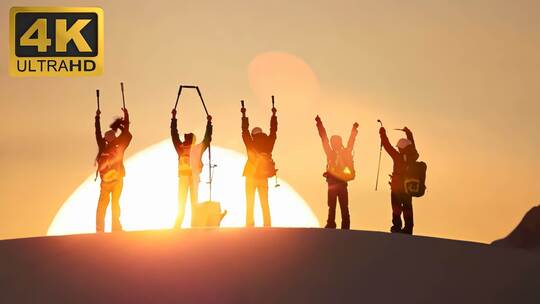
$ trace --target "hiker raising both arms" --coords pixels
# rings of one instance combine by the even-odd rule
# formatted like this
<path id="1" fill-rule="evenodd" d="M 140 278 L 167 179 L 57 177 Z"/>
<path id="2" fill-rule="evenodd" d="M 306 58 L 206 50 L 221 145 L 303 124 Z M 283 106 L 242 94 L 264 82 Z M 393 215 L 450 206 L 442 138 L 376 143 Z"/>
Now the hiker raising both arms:
<path id="1" fill-rule="evenodd" d="M 352 127 L 348 142 L 346 147 L 344 147 L 340 136 L 336 135 L 332 135 L 329 142 L 327 134 L 319 115 L 315 118 L 318 131 L 321 138 L 323 147 L 327 160 L 326 171 L 323 175 L 328 183 L 328 216 L 325 228 L 336 228 L 335 216 L 337 201 L 339 199 L 342 220 L 341 225 L 341 229 L 350 229 L 350 219 L 348 203 L 348 182 L 355 178 L 355 172 L 353 158 L 353 152 L 355 140 L 358 132 L 358 123 L 355 122 Z"/>
<path id="2" fill-rule="evenodd" d="M 98 154 L 96 158 L 96 162 L 98 167 L 96 174 L 99 174 L 101 180 L 100 191 L 96 214 L 96 232 L 104 232 L 104 224 L 106 209 L 111 201 L 112 207 L 112 231 L 122 231 L 122 226 L 120 220 L 120 207 L 119 202 L 123 187 L 123 179 L 125 175 L 125 170 L 123 162 L 124 152 L 131 142 L 132 136 L 129 130 L 129 116 L 127 108 L 121 108 L 124 114 L 124 118 L 118 118 L 110 125 L 110 129 L 102 136 L 100 121 L 100 109 L 97 110 L 95 118 L 95 132 L 98 149 Z M 118 130 L 121 132 L 119 136 L 115 136 Z"/>
<path id="3" fill-rule="evenodd" d="M 399 233 L 412 234 L 414 225 L 412 201 L 412 193 L 406 186 L 410 170 L 416 166 L 419 155 L 416 149 L 415 143 L 412 132 L 406 127 L 402 129 L 406 134 L 406 138 L 401 138 L 397 144 L 397 150 L 392 146 L 387 136 L 385 128 L 381 127 L 379 131 L 382 145 L 387 153 L 390 155 L 393 161 L 393 170 L 390 183 L 391 187 L 392 225 L 390 231 L 393 233 Z M 403 217 L 405 224 L 402 229 L 401 213 Z M 424 166 L 424 178 L 425 180 L 425 163 Z"/>
<path id="4" fill-rule="evenodd" d="M 212 133 L 212 117 L 208 115 L 204 138 L 201 143 L 196 144 L 196 136 L 192 133 L 188 133 L 184 134 L 184 141 L 180 141 L 179 133 L 177 128 L 176 109 L 173 108 L 170 128 L 171 132 L 171 138 L 176 151 L 178 155 L 178 176 L 179 180 L 178 187 L 178 212 L 175 227 L 181 228 L 184 218 L 188 191 L 189 190 L 192 215 L 192 223 L 194 211 L 198 202 L 198 189 L 200 181 L 200 174 L 203 168 L 202 157 L 203 153 L 210 145 Z"/>
<path id="5" fill-rule="evenodd" d="M 254 203 L 256 189 L 258 191 L 263 217 L 263 223 L 264 227 L 271 227 L 271 220 L 268 197 L 268 178 L 274 176 L 276 172 L 275 164 L 272 158 L 272 152 L 277 137 L 276 133 L 278 124 L 276 113 L 276 108 L 272 106 L 272 114 L 270 122 L 270 132 L 267 136 L 260 127 L 253 128 L 250 134 L 248 117 L 246 117 L 246 110 L 242 101 L 242 106 L 241 110 L 242 116 L 242 138 L 246 148 L 248 158 L 244 168 L 243 175 L 246 179 L 245 189 L 246 193 L 246 227 L 254 227 Z"/>

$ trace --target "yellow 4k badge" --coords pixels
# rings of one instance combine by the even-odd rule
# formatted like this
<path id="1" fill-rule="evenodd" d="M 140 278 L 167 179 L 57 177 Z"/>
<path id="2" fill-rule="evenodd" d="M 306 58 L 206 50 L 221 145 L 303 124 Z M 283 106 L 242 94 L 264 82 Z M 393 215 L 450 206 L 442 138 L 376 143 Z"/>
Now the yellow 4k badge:
<path id="1" fill-rule="evenodd" d="M 9 68 L 11 76 L 93 76 L 102 74 L 103 68 L 104 45 L 103 28 L 103 9 L 93 7 L 13 7 L 10 11 L 10 61 Z"/>

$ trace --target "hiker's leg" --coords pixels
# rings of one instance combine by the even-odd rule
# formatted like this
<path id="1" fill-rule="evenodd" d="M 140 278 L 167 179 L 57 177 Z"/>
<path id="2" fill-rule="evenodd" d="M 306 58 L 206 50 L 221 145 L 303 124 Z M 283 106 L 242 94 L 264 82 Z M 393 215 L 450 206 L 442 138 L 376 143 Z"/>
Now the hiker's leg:
<path id="1" fill-rule="evenodd" d="M 111 198 L 112 204 L 111 208 L 112 214 L 112 231 L 122 231 L 122 226 L 120 220 L 121 211 L 120 210 L 120 202 L 119 204 L 121 194 L 123 189 L 123 179 L 119 179 L 115 184 L 113 189 L 112 192 L 112 200 Z"/>
<path id="2" fill-rule="evenodd" d="M 392 224 L 391 231 L 392 233 L 401 232 L 402 225 L 401 216 L 402 210 L 400 196 L 398 193 L 392 192 L 391 193 L 392 217 Z"/>
<path id="3" fill-rule="evenodd" d="M 191 225 L 193 228 L 194 219 L 196 215 L 196 210 L 198 202 L 198 188 L 199 186 L 198 177 L 196 177 L 190 176 L 189 181 L 190 204 L 191 210 Z"/>
<path id="4" fill-rule="evenodd" d="M 268 179 L 264 178 L 266 179 L 259 179 L 257 182 L 257 186 L 263 217 L 263 226 L 266 227 L 270 227 L 271 225 L 271 218 L 269 205 L 268 192 Z"/>
<path id="5" fill-rule="evenodd" d="M 250 177 L 246 177 L 245 191 L 246 193 L 246 226 L 249 227 L 253 227 L 254 225 L 254 202 L 256 186 L 255 185 L 254 179 Z"/>
<path id="6" fill-rule="evenodd" d="M 343 184 L 343 185 L 340 184 L 338 189 L 338 196 L 341 213 L 342 221 L 341 225 L 341 229 L 350 229 L 350 219 L 348 203 L 348 193 L 347 184 Z"/>
<path id="7" fill-rule="evenodd" d="M 328 210 L 328 214 L 327 223 L 325 227 L 326 228 L 336 228 L 335 217 L 337 198 L 337 190 L 336 187 L 338 186 L 332 183 L 328 183 L 328 194 L 327 198 Z"/>
<path id="8" fill-rule="evenodd" d="M 412 197 L 409 195 L 404 195 L 403 200 L 402 198 L 403 204 L 403 215 L 405 224 L 403 229 L 402 232 L 408 234 L 413 234 L 413 229 L 414 225 L 413 214 Z"/>
<path id="9" fill-rule="evenodd" d="M 101 182 L 100 187 L 100 193 L 97 206 L 96 213 L 96 232 L 104 232 L 104 224 L 106 212 L 106 210 L 110 201 L 111 187 L 106 183 Z"/>
<path id="10" fill-rule="evenodd" d="M 178 211 L 177 218 L 174 226 L 180 229 L 184 220 L 185 210 L 188 190 L 189 182 L 189 178 L 186 176 L 180 176 L 179 178 L 178 193 Z"/>

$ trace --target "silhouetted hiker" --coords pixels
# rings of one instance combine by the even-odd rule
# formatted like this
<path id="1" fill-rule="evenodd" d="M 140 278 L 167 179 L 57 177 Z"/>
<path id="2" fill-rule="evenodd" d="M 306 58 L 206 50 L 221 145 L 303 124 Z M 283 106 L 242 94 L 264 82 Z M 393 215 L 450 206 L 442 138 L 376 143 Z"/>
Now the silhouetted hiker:
<path id="1" fill-rule="evenodd" d="M 249 121 L 245 114 L 246 110 L 242 102 L 241 114 L 242 112 L 242 137 L 247 150 L 248 158 L 244 168 L 243 174 L 246 178 L 246 183 L 245 187 L 246 195 L 246 226 L 250 227 L 254 226 L 254 209 L 255 191 L 258 190 L 263 216 L 263 224 L 266 228 L 271 226 L 271 218 L 268 199 L 268 178 L 276 175 L 275 163 L 272 159 L 272 151 L 277 137 L 276 133 L 278 124 L 276 113 L 276 108 L 272 106 L 272 114 L 270 122 L 270 135 L 265 134 L 260 127 L 256 127 L 249 131 Z"/>
<path id="2" fill-rule="evenodd" d="M 405 188 L 405 180 L 407 167 L 415 163 L 419 156 L 415 144 L 412 132 L 405 126 L 403 130 L 406 134 L 407 138 L 401 138 L 397 144 L 397 150 L 392 146 L 386 134 L 385 128 L 381 127 L 379 131 L 382 145 L 393 160 L 393 172 L 391 176 L 391 194 L 392 216 L 392 223 L 391 232 L 395 233 L 397 232 L 409 234 L 413 234 L 413 228 L 414 224 L 413 217 L 412 196 L 408 194 Z M 401 217 L 402 212 L 405 223 L 403 229 Z"/>
<path id="3" fill-rule="evenodd" d="M 122 231 L 122 226 L 120 222 L 120 207 L 119 202 L 123 186 L 123 179 L 125 172 L 123 161 L 125 151 L 131 141 L 132 136 L 129 130 L 129 115 L 127 109 L 123 108 L 124 118 L 117 118 L 110 126 L 110 128 L 102 138 L 100 122 L 100 109 L 97 110 L 95 118 L 95 133 L 98 146 L 98 153 L 96 160 L 98 167 L 96 174 L 99 173 L 101 179 L 100 190 L 100 194 L 96 214 L 96 232 L 103 232 L 106 209 L 112 200 L 112 231 Z M 118 129 L 122 131 L 117 138 L 116 133 Z"/>
<path id="4" fill-rule="evenodd" d="M 348 142 L 346 147 L 343 146 L 341 137 L 337 135 L 332 135 L 329 142 L 327 134 L 319 115 L 315 117 L 316 124 L 327 159 L 326 171 L 323 175 L 328 183 L 328 191 L 327 202 L 329 207 L 326 228 L 336 228 L 335 216 L 337 201 L 339 199 L 342 220 L 341 229 L 350 229 L 350 218 L 348 206 L 348 181 L 355 179 L 355 174 L 353 158 L 353 151 L 355 139 L 357 135 L 358 123 L 354 122 Z"/>
<path id="5" fill-rule="evenodd" d="M 198 202 L 198 190 L 200 179 L 200 174 L 203 168 L 202 157 L 203 153 L 208 147 L 211 141 L 212 131 L 211 116 L 207 115 L 207 120 L 206 129 L 203 141 L 196 145 L 196 136 L 192 133 L 185 133 L 183 143 L 180 139 L 177 127 L 176 110 L 173 108 L 171 122 L 171 136 L 173 144 L 178 155 L 178 175 L 179 179 L 178 190 L 178 213 L 175 227 L 181 228 L 184 218 L 188 191 L 189 189 L 192 215 L 193 220 L 193 212 Z"/>

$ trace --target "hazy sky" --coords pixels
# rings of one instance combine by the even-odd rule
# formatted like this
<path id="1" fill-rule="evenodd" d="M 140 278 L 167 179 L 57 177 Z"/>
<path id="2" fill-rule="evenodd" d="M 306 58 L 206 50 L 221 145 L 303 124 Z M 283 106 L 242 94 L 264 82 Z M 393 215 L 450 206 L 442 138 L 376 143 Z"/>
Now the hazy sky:
<path id="1" fill-rule="evenodd" d="M 134 137 L 128 156 L 168 137 L 170 112 L 179 82 L 199 84 L 214 118 L 215 129 L 214 144 L 243 152 L 240 130 L 239 99 L 246 99 L 252 124 L 268 128 L 269 98 L 261 99 L 272 87 L 276 95 L 280 127 L 274 155 L 282 178 L 288 181 L 308 202 L 323 224 L 326 216 L 326 184 L 321 175 L 324 170 L 325 158 L 314 124 L 315 115 L 320 113 L 329 133 L 347 136 L 353 121 L 359 121 L 360 128 L 355 150 L 358 178 L 349 185 L 352 228 L 386 231 L 390 228 L 391 210 L 386 176 L 391 172 L 391 159 L 383 154 L 380 191 L 374 191 L 379 142 L 377 118 L 390 128 L 407 126 L 413 130 L 421 157 L 428 165 L 427 194 L 414 202 L 416 234 L 490 242 L 507 234 L 530 207 L 540 203 L 539 171 L 540 53 L 540 4 L 536 1 L 465 0 L 461 1 L 249 1 L 75 1 L 31 1 L 32 5 L 102 6 L 105 16 L 105 71 L 102 77 L 63 78 L 11 78 L 8 74 L 8 24 L 10 7 L 29 4 L 23 1 L 2 1 L 0 36 L 0 113 L 0 165 L 2 172 L 0 187 L 0 238 L 44 235 L 57 210 L 79 184 L 94 171 L 93 161 L 96 151 L 93 130 L 96 87 L 101 89 L 104 124 L 120 113 L 119 81 L 125 81 Z M 183 123 L 202 134 L 204 116 L 194 97 L 186 96 Z M 391 141 L 397 141 L 401 133 L 389 131 Z"/>

